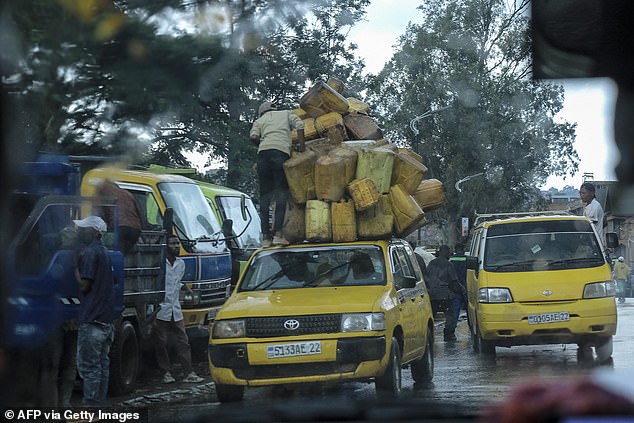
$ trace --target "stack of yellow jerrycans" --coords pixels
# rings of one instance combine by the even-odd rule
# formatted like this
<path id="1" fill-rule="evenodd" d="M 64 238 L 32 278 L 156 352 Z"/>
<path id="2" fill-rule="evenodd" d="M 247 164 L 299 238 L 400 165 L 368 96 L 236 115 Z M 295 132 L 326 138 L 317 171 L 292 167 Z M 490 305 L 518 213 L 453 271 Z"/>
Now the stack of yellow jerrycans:
<path id="1" fill-rule="evenodd" d="M 300 99 L 300 108 L 294 111 L 305 123 L 306 151 L 294 152 L 284 166 L 290 192 L 283 231 L 286 239 L 293 243 L 304 242 L 348 242 L 366 239 L 388 239 L 394 235 L 404 237 L 425 224 L 425 213 L 441 206 L 445 201 L 443 184 L 435 179 L 425 179 L 427 169 L 419 155 L 409 149 L 397 147 L 383 138 L 380 128 L 368 113 L 369 107 L 358 99 L 343 97 L 343 82 L 332 78 L 326 83 L 320 80 Z"/>

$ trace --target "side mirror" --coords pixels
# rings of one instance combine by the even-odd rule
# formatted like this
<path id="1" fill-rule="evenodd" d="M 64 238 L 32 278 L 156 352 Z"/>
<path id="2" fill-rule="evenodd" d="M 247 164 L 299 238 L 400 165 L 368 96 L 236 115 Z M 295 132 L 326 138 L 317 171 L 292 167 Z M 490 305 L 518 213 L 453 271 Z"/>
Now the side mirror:
<path id="1" fill-rule="evenodd" d="M 475 256 L 467 256 L 466 259 L 466 265 L 467 269 L 473 270 L 477 270 L 478 266 L 478 258 Z"/>
<path id="2" fill-rule="evenodd" d="M 173 229 L 174 216 L 174 212 L 172 208 L 166 208 L 166 209 L 163 216 L 163 229 L 169 234 L 171 234 Z"/>
<path id="3" fill-rule="evenodd" d="M 618 247 L 619 243 L 618 235 L 617 234 L 613 232 L 608 232 L 610 233 L 606 233 L 606 243 L 607 248 L 614 248 Z"/>
<path id="4" fill-rule="evenodd" d="M 416 286 L 417 280 L 415 277 L 411 276 L 400 276 L 398 281 L 402 289 L 403 288 L 415 288 Z"/>

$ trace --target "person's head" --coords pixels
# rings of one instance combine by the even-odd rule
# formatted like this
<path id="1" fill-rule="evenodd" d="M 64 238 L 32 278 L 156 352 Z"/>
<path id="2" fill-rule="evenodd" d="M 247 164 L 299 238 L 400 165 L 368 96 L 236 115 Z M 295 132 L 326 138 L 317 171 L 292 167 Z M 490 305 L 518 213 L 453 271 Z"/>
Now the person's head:
<path id="1" fill-rule="evenodd" d="M 465 250 L 465 247 L 463 243 L 456 243 L 454 247 L 454 253 L 458 255 L 460 255 L 464 254 Z"/>
<path id="2" fill-rule="evenodd" d="M 581 185 L 580 190 L 580 196 L 581 200 L 585 203 L 590 203 L 593 199 L 595 196 L 595 185 L 589 182 L 586 182 Z"/>
<path id="3" fill-rule="evenodd" d="M 175 257 L 179 255 L 180 251 L 180 241 L 178 237 L 178 236 L 172 234 L 167 236 L 167 253 L 168 257 Z"/>
<path id="4" fill-rule="evenodd" d="M 262 116 L 263 115 L 267 112 L 272 110 L 276 110 L 276 109 L 272 102 L 270 102 L 266 101 L 268 102 L 263 102 L 259 107 L 258 112 L 258 116 Z"/>
<path id="5" fill-rule="evenodd" d="M 101 239 L 102 235 L 107 232 L 107 226 L 105 222 L 102 218 L 97 216 L 92 215 L 80 220 L 72 220 L 78 229 L 78 238 L 82 243 L 87 244 L 91 243 L 94 239 Z"/>
<path id="6" fill-rule="evenodd" d="M 448 258 L 450 257 L 451 253 L 450 249 L 448 245 L 441 245 L 438 251 L 438 252 L 437 256 L 440 257 Z"/>
<path id="7" fill-rule="evenodd" d="M 618 261 L 620 262 L 624 262 L 624 258 L 625 257 L 621 256 L 619 258 L 618 256 Z"/>
<path id="8" fill-rule="evenodd" d="M 353 255 L 350 263 L 354 279 L 364 279 L 369 277 L 375 272 L 374 266 L 372 260 L 368 254 L 363 252 L 355 252 Z"/>

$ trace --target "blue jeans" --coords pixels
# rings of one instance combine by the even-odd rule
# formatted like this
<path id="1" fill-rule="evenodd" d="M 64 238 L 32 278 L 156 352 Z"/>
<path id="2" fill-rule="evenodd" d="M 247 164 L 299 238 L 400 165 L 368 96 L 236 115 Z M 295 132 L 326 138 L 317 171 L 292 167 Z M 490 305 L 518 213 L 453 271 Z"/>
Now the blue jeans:
<path id="1" fill-rule="evenodd" d="M 617 286 L 616 290 L 617 292 L 617 298 L 624 298 L 625 296 L 626 280 L 624 279 L 618 279 L 616 280 Z"/>
<path id="2" fill-rule="evenodd" d="M 110 323 L 89 322 L 80 324 L 78 333 L 77 348 L 77 366 L 79 374 L 83 381 L 83 396 L 82 405 L 87 406 L 97 406 L 102 405 L 107 395 L 109 379 L 109 355 L 110 347 L 114 339 L 114 325 Z"/>

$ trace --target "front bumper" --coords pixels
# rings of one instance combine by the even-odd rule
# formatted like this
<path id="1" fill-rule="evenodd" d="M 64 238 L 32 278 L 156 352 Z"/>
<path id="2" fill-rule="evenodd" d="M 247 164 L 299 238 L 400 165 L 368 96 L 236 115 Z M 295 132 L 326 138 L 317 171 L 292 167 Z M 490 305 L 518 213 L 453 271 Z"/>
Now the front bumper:
<path id="1" fill-rule="evenodd" d="M 284 341 L 249 343 L 214 344 L 209 346 L 210 371 L 215 382 L 225 384 L 251 386 L 262 386 L 269 385 L 367 379 L 383 374 L 387 363 L 386 350 L 387 352 L 386 339 L 384 336 L 366 337 L 322 340 L 322 352 L 316 355 L 266 359 L 266 345 L 290 343 L 289 339 Z"/>

